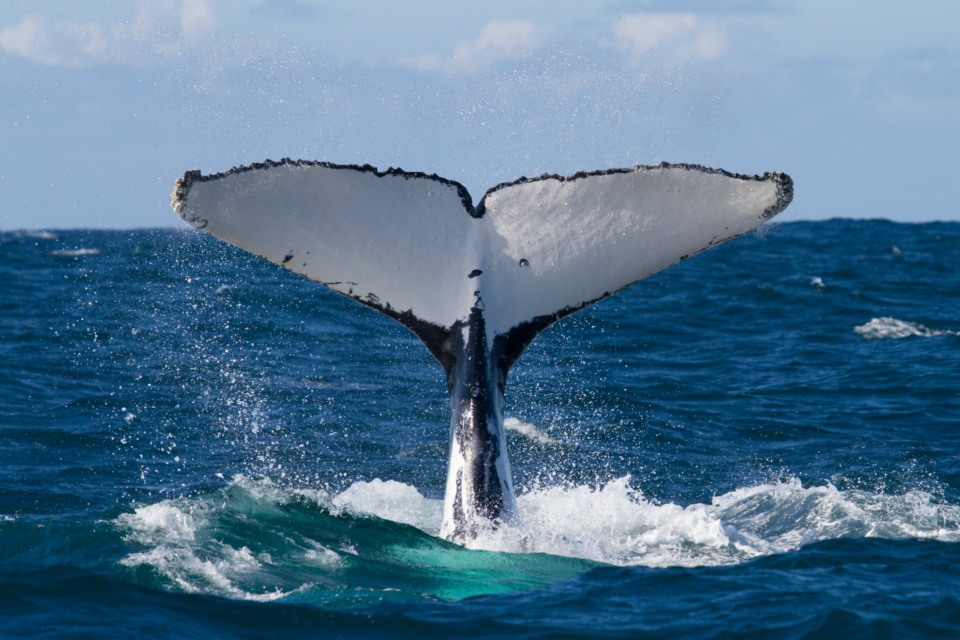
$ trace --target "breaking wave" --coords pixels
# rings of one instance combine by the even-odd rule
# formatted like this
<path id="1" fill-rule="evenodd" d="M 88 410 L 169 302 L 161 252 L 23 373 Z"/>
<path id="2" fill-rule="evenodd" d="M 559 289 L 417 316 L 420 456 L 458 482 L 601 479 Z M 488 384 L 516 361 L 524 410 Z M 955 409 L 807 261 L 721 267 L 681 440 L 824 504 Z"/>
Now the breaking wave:
<path id="1" fill-rule="evenodd" d="M 386 592 L 397 597 L 427 596 L 451 599 L 499 589 L 506 591 L 546 584 L 601 565 L 664 567 L 730 565 L 761 556 L 789 551 L 814 542 L 845 537 L 908 538 L 960 542 L 960 507 L 940 503 L 921 490 L 895 495 L 852 490 L 841 491 L 830 485 L 806 488 L 796 479 L 739 489 L 714 498 L 710 504 L 679 505 L 648 500 L 623 477 L 599 486 L 537 488 L 518 497 L 519 522 L 483 536 L 465 549 L 434 537 L 440 528 L 442 501 L 424 497 L 415 487 L 394 481 L 357 482 L 342 492 L 282 489 L 269 481 L 237 476 L 225 489 L 203 496 L 164 500 L 119 516 L 114 523 L 127 543 L 140 547 L 122 558 L 123 567 L 151 572 L 158 586 L 190 592 L 264 601 L 309 593 L 312 601 L 357 603 L 357 590 L 382 598 Z"/>
<path id="2" fill-rule="evenodd" d="M 929 337 L 948 335 L 960 335 L 957 331 L 929 328 L 917 323 L 903 321 L 890 317 L 872 318 L 868 323 L 854 327 L 854 332 L 867 339 L 902 338 L 914 336 Z"/>

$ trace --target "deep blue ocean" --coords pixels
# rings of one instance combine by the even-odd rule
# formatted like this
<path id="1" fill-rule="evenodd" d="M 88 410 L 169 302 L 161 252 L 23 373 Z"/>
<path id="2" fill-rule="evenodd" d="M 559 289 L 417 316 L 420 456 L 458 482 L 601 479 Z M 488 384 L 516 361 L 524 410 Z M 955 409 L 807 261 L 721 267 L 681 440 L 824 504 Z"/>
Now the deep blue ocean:
<path id="1" fill-rule="evenodd" d="M 520 521 L 477 549 L 466 549 L 438 539 L 448 448 L 447 392 L 442 371 L 415 336 L 386 317 L 195 230 L 0 232 L 0 636 L 92 638 L 578 638 L 960 638 L 960 223 L 898 224 L 879 220 L 780 223 L 692 258 L 559 323 L 540 336 L 509 374 L 506 409 L 509 451 L 517 485 Z"/>

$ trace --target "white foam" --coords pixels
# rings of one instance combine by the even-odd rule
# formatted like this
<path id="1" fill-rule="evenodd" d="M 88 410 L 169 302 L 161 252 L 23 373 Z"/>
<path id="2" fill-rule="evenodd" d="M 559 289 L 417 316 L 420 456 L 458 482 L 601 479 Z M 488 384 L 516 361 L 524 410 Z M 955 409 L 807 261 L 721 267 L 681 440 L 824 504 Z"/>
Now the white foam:
<path id="1" fill-rule="evenodd" d="M 759 555 L 781 551 L 759 538 L 739 531 L 716 517 L 706 505 L 695 504 L 685 508 L 675 504 L 658 504 L 647 500 L 629 485 L 629 476 L 609 482 L 601 487 L 548 488 L 535 490 L 518 497 L 519 522 L 481 536 L 470 544 L 471 548 L 517 552 L 538 552 L 588 559 L 617 565 L 690 566 L 709 564 L 724 564 Z"/>
<path id="2" fill-rule="evenodd" d="M 821 288 L 826 286 L 820 277 L 813 277 L 810 284 L 813 286 L 821 287 Z"/>
<path id="3" fill-rule="evenodd" d="M 804 488 L 796 478 L 786 482 L 737 490 L 713 500 L 713 511 L 724 519 L 765 538 L 773 545 L 791 549 L 816 541 L 845 537 L 864 537 L 930 539 L 955 542 L 960 540 L 960 507 L 936 503 L 928 492 L 912 490 L 900 495 L 895 495 L 855 490 L 839 491 L 832 485 Z"/>
<path id="4" fill-rule="evenodd" d="M 468 548 L 520 553 L 537 552 L 593 560 L 617 565 L 672 566 L 726 565 L 758 556 L 784 552 L 812 542 L 841 537 L 915 538 L 960 541 L 960 507 L 936 504 L 930 495 L 918 490 L 899 495 L 854 491 L 839 491 L 832 485 L 804 488 L 798 479 L 744 488 L 714 498 L 710 504 L 695 504 L 684 507 L 671 503 L 657 504 L 630 487 L 630 477 L 621 477 L 602 486 L 554 487 L 536 489 L 518 497 L 518 521 L 481 534 Z M 358 483 L 333 500 L 354 512 L 368 513 L 389 519 L 391 514 L 399 514 L 403 521 L 435 536 L 442 517 L 442 501 L 424 498 L 413 488 L 399 482 Z M 420 514 L 415 519 L 405 515 L 410 511 Z"/>
<path id="5" fill-rule="evenodd" d="M 443 506 L 442 501 L 426 499 L 412 486 L 391 480 L 385 481 L 375 479 L 370 482 L 358 481 L 334 498 L 332 503 L 335 508 L 357 514 L 370 514 L 381 518 L 414 526 L 434 535 L 439 531 Z"/>
<path id="6" fill-rule="evenodd" d="M 39 239 L 50 240 L 54 240 L 58 239 L 58 236 L 48 231 L 29 231 L 25 233 L 29 237 Z"/>
<path id="7" fill-rule="evenodd" d="M 305 552 L 304 557 L 308 560 L 318 564 L 333 567 L 341 565 L 341 557 L 335 552 L 314 541 L 308 539 L 305 541 L 315 547 Z"/>
<path id="8" fill-rule="evenodd" d="M 181 543 L 193 541 L 198 525 L 193 516 L 183 511 L 170 500 L 165 500 L 159 503 L 137 508 L 133 514 L 121 514 L 117 522 L 129 529 L 131 538 L 142 544 Z"/>
<path id="9" fill-rule="evenodd" d="M 50 255 L 59 256 L 73 256 L 71 257 L 90 255 L 96 255 L 102 252 L 98 249 L 80 248 L 79 249 L 65 250 L 58 250 L 50 252 Z"/>
<path id="10" fill-rule="evenodd" d="M 128 567 L 148 565 L 186 592 L 211 594 L 234 598 L 263 601 L 274 600 L 312 585 L 306 584 L 287 592 L 277 590 L 267 593 L 254 593 L 243 588 L 243 583 L 263 568 L 261 561 L 271 564 L 272 560 L 267 553 L 257 559 L 246 545 L 238 549 L 204 535 L 208 530 L 209 520 L 208 516 L 213 507 L 205 501 L 182 499 L 178 500 L 165 500 L 159 503 L 136 508 L 133 513 L 119 515 L 116 522 L 120 529 L 125 531 L 127 540 L 149 547 L 146 551 L 128 554 L 120 563 Z M 324 548 L 316 543 L 312 551 L 328 565 L 336 559 L 323 554 Z M 261 498 L 271 495 L 276 488 L 267 482 L 259 494 Z M 244 478 L 235 481 L 255 485 L 264 483 L 251 483 Z"/>
<path id="11" fill-rule="evenodd" d="M 163 545 L 144 552 L 130 554 L 120 562 L 126 566 L 150 565 L 187 592 L 212 594 L 241 599 L 261 601 L 272 601 L 301 590 L 311 585 L 306 585 L 289 592 L 277 591 L 258 594 L 248 592 L 236 586 L 229 576 L 252 571 L 262 567 L 246 546 L 238 550 L 222 544 L 223 552 L 220 558 L 213 560 L 202 560 L 188 547 L 173 547 Z"/>
<path id="12" fill-rule="evenodd" d="M 538 443 L 548 445 L 560 445 L 561 441 L 552 437 L 542 430 L 530 423 L 514 418 L 504 418 L 504 429 L 518 433 Z"/>
<path id="13" fill-rule="evenodd" d="M 914 336 L 929 337 L 948 335 L 960 335 L 958 332 L 949 330 L 931 329 L 917 323 L 901 321 L 891 317 L 872 318 L 864 325 L 856 326 L 853 331 L 867 339 L 902 338 Z"/>

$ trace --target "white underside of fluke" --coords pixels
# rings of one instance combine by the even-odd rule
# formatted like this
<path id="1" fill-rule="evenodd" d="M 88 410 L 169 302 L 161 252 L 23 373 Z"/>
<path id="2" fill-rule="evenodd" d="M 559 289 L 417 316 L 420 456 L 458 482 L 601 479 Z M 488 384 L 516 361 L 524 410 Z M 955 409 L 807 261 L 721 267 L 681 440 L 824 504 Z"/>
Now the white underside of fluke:
<path id="1" fill-rule="evenodd" d="M 185 220 L 213 235 L 351 297 L 401 312 L 409 311 L 419 319 L 445 328 L 465 319 L 475 301 L 475 290 L 481 289 L 489 340 L 532 318 L 579 308 L 625 287 L 694 254 L 754 229 L 785 207 L 790 198 L 790 181 L 782 173 L 750 178 L 689 165 L 665 165 L 561 178 L 554 175 L 491 189 L 478 209 L 483 217 L 471 217 L 463 187 L 437 177 L 396 171 L 379 174 L 375 169 L 283 161 L 206 177 L 186 175 L 174 193 L 174 206 Z"/>

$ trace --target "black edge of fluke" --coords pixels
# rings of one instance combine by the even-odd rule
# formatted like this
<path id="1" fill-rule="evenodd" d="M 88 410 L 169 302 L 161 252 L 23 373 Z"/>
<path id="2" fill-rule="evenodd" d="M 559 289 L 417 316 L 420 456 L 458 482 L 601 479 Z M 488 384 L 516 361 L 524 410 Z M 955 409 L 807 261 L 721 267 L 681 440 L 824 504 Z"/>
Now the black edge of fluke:
<path id="1" fill-rule="evenodd" d="M 766 173 L 761 176 L 736 174 L 725 170 L 706 167 L 696 164 L 663 162 L 658 165 L 639 165 L 629 168 L 616 168 L 587 172 L 581 171 L 566 177 L 555 174 L 544 174 L 533 178 L 521 177 L 513 181 L 500 183 L 488 190 L 475 208 L 471 196 L 466 188 L 459 182 L 423 172 L 409 172 L 399 168 L 390 168 L 382 172 L 370 165 L 342 164 L 284 158 L 277 162 L 268 159 L 263 162 L 232 168 L 226 172 L 204 175 L 198 170 L 188 171 L 177 181 L 171 196 L 171 206 L 187 222 L 201 230 L 206 224 L 206 220 L 198 217 L 188 217 L 184 212 L 190 189 L 194 183 L 216 180 L 235 174 L 287 165 L 298 167 L 307 166 L 371 173 L 378 177 L 390 175 L 402 176 L 409 179 L 424 179 L 455 187 L 465 209 L 473 218 L 482 218 L 486 211 L 485 202 L 489 195 L 510 186 L 547 180 L 554 180 L 563 182 L 604 175 L 632 173 L 641 170 L 670 169 L 678 168 L 710 174 L 720 174 L 731 178 L 761 182 L 774 180 L 777 190 L 777 202 L 763 212 L 762 218 L 768 220 L 785 209 L 793 199 L 793 182 L 789 175 L 781 172 Z"/>
<path id="2" fill-rule="evenodd" d="M 777 202 L 772 206 L 765 210 L 763 215 L 764 219 L 769 219 L 775 216 L 781 212 L 792 202 L 794 194 L 794 187 L 793 182 L 788 174 L 780 172 L 766 173 L 763 178 L 766 179 L 770 177 L 776 182 L 777 190 Z"/>
<path id="3" fill-rule="evenodd" d="M 371 173 L 378 177 L 390 175 L 401 176 L 410 179 L 423 179 L 435 181 L 455 188 L 465 208 L 472 216 L 477 217 L 471 196 L 466 188 L 458 182 L 441 177 L 435 174 L 426 174 L 422 172 L 409 172 L 399 168 L 390 168 L 382 172 L 372 165 L 339 164 L 322 161 L 294 160 L 284 158 L 277 162 L 267 159 L 262 163 L 253 163 L 232 168 L 226 172 L 204 175 L 198 170 L 188 171 L 176 183 L 174 190 L 171 194 L 171 205 L 182 218 L 190 189 L 194 183 L 211 181 L 237 174 L 287 165 L 298 167 L 304 166 L 329 168 L 339 170 L 352 170 L 365 173 Z M 192 224 L 191 220 L 183 218 Z"/>
<path id="4" fill-rule="evenodd" d="M 769 219 L 781 212 L 789 205 L 793 197 L 793 183 L 789 175 L 781 172 L 765 173 L 761 176 L 737 174 L 721 169 L 707 167 L 698 164 L 680 163 L 669 163 L 665 161 L 657 165 L 638 165 L 628 168 L 614 168 L 587 172 L 581 171 L 569 176 L 545 173 L 538 177 L 530 178 L 523 176 L 513 181 L 500 183 L 487 190 L 477 207 L 474 217 L 482 217 L 485 212 L 485 202 L 488 196 L 502 189 L 516 185 L 547 180 L 564 182 L 605 175 L 633 173 L 640 170 L 671 169 L 682 169 L 709 174 L 718 174 L 741 180 L 762 182 L 774 180 L 777 187 L 777 202 L 763 212 L 763 219 Z"/>

